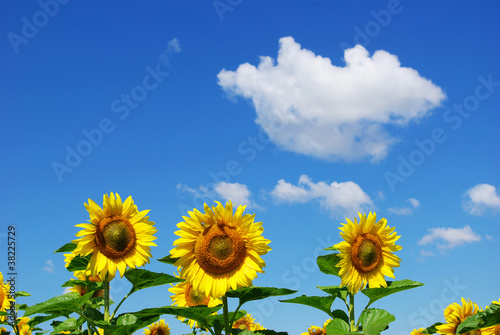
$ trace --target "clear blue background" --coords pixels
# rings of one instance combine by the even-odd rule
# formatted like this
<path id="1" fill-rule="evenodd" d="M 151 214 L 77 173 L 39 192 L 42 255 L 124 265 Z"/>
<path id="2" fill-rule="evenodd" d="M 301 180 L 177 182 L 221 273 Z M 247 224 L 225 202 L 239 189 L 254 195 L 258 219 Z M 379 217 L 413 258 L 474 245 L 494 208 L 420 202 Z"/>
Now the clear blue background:
<path id="1" fill-rule="evenodd" d="M 156 260 L 168 254 L 175 239 L 174 231 L 186 209 L 199 206 L 188 193 L 177 190 L 178 183 L 196 188 L 214 181 L 210 174 L 225 171 L 227 162 L 235 160 L 242 169 L 228 181 L 247 185 L 259 207 L 247 209 L 264 223 L 264 236 L 272 241 L 272 251 L 264 257 L 267 266 L 254 285 L 296 288 L 300 294 L 322 295 L 315 285 L 338 285 L 339 279 L 322 274 L 314 265 L 315 250 L 340 242 L 338 227 L 343 218 L 334 218 L 316 203 L 290 205 L 274 203 L 267 195 L 281 178 L 295 184 L 303 173 L 317 182 L 354 181 L 374 200 L 375 211 L 400 233 L 402 267 L 395 269 L 396 279 L 413 279 L 427 284 L 421 288 L 401 293 L 376 303 L 374 307 L 385 308 L 397 317 L 386 334 L 408 334 L 413 328 L 443 320 L 442 311 L 447 304 L 466 296 L 483 307 L 500 297 L 498 284 L 499 216 L 495 212 L 475 217 L 462 210 L 463 193 L 480 182 L 499 186 L 499 88 L 456 130 L 442 120 L 444 111 L 474 93 L 480 75 L 500 82 L 500 50 L 498 46 L 500 5 L 494 1 L 400 1 L 400 13 L 393 15 L 387 25 L 363 43 L 370 53 L 382 49 L 398 56 L 403 66 L 412 68 L 445 90 L 447 101 L 419 123 L 392 130 L 401 140 L 382 162 L 332 163 L 284 151 L 267 142 L 251 161 L 237 150 L 239 144 L 260 133 L 253 106 L 242 99 L 230 100 L 217 83 L 217 74 L 223 69 L 234 70 L 245 61 L 257 66 L 260 56 L 277 56 L 279 38 L 290 35 L 304 47 L 342 67 L 343 44 L 355 45 L 356 30 L 375 20 L 372 11 L 386 10 L 389 2 L 347 1 L 234 1 L 230 9 L 219 16 L 211 1 L 93 1 L 60 3 L 57 13 L 38 29 L 37 33 L 15 49 L 9 40 L 9 33 L 21 35 L 25 17 L 30 23 L 42 7 L 35 1 L 1 1 L 0 6 L 0 175 L 1 241 L 3 253 L 0 270 L 6 273 L 6 237 L 8 225 L 17 226 L 17 288 L 33 293 L 22 301 L 31 305 L 64 292 L 60 285 L 71 277 L 64 267 L 63 256 L 52 252 L 75 237 L 76 225 L 89 219 L 83 204 L 90 198 L 101 204 L 103 193 L 117 192 L 124 198 L 131 194 L 140 209 L 151 209 L 150 220 L 155 221 L 159 232 L 149 270 L 172 273 L 175 269 Z M 304 306 L 269 301 L 245 305 L 265 327 L 296 334 L 306 331 L 311 324 L 322 325 L 327 315 Z M 414 139 L 429 138 L 433 128 L 443 128 L 449 138 L 392 192 L 383 173 L 397 170 L 400 156 L 407 157 L 415 148 Z M 169 75 L 123 120 L 110 108 L 113 101 L 142 83 L 148 67 L 155 68 L 158 63 Z M 74 149 L 85 138 L 81 131 L 98 128 L 102 119 L 111 119 L 113 130 L 59 181 L 52 163 L 66 164 L 67 147 Z M 418 246 L 418 241 L 433 227 L 460 228 L 468 224 L 483 240 L 440 252 L 434 245 Z M 167 287 L 137 293 L 122 306 L 123 311 L 171 304 Z M 408 198 L 417 198 L 422 205 L 409 216 L 392 214 L 388 208 L 405 206 Z M 128 291 L 127 282 L 118 280 L 111 285 L 115 301 Z M 174 334 L 187 333 L 188 328 L 169 316 L 165 316 Z M 166 53 L 168 43 L 176 37 L 183 51 Z M 420 250 L 429 248 L 434 255 L 422 258 Z M 160 61 L 162 53 L 169 57 L 168 65 Z M 457 283 L 453 292 L 446 283 Z"/>

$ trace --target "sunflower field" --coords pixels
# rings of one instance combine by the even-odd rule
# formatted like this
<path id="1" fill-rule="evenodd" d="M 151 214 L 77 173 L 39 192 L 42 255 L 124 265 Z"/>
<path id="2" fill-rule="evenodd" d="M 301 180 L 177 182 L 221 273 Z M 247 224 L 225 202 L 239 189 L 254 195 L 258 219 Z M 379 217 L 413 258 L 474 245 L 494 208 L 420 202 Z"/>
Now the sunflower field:
<path id="1" fill-rule="evenodd" d="M 388 331 L 395 318 L 388 310 L 376 308 L 377 301 L 390 295 L 412 289 L 417 289 L 425 284 L 408 279 L 387 281 L 386 276 L 395 279 L 394 268 L 399 267 L 401 260 L 395 253 L 402 249 L 396 242 L 400 238 L 394 228 L 371 212 L 340 224 L 340 242 L 324 249 L 324 254 L 317 257 L 319 271 L 332 276 L 332 286 L 318 286 L 320 296 L 307 296 L 287 288 L 252 286 L 253 280 L 265 271 L 265 254 L 271 252 L 270 241 L 264 237 L 263 223 L 255 221 L 255 214 L 245 214 L 245 205 L 234 207 L 231 201 L 210 206 L 205 204 L 203 210 L 193 209 L 177 224 L 178 230 L 174 232 L 178 237 L 168 255 L 156 261 L 165 263 L 166 273 L 175 271 L 174 275 L 150 271 L 145 268 L 152 260 L 151 247 L 155 247 L 155 222 L 149 220 L 148 210 L 139 210 L 130 195 L 124 202 L 118 194 L 104 194 L 102 207 L 91 199 L 84 205 L 90 216 L 88 223 L 77 224 L 76 238 L 57 249 L 56 253 L 64 253 L 66 268 L 74 276 L 63 284 L 70 292 L 30 306 L 22 303 L 22 298 L 31 294 L 23 291 L 13 292 L 1 274 L 0 306 L 1 334 L 31 335 L 46 334 L 92 335 L 97 334 L 130 335 L 142 330 L 147 335 L 169 335 L 171 329 L 161 316 L 172 315 L 186 325 L 186 334 L 243 335 L 258 334 L 262 335 L 287 334 L 279 329 L 267 329 L 243 309 L 247 302 L 279 296 L 282 303 L 302 304 L 306 308 L 315 308 L 325 313 L 325 322 L 297 332 L 303 335 L 378 334 Z M 500 300 L 493 301 L 491 305 L 481 308 L 470 300 L 462 298 L 460 302 L 451 303 L 443 312 L 443 322 L 412 330 L 411 335 L 428 334 L 478 334 L 500 335 Z M 118 312 L 124 301 L 133 294 L 159 285 L 169 285 L 172 303 L 166 306 L 147 308 L 136 311 Z M 118 275 L 125 278 L 133 285 L 129 292 L 117 301 L 110 300 L 110 283 Z M 356 297 L 360 293 L 370 300 L 355 317 Z M 345 309 L 332 309 L 334 301 L 340 301 Z M 236 309 L 230 310 L 229 299 L 235 301 Z"/>

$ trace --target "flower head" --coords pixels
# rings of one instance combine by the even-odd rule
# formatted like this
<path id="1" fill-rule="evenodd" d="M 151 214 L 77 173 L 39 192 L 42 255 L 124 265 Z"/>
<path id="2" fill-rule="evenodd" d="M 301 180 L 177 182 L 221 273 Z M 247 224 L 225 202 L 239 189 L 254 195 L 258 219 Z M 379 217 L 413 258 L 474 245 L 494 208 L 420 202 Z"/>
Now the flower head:
<path id="1" fill-rule="evenodd" d="M 163 319 L 160 320 L 160 321 L 149 326 L 144 330 L 144 334 L 147 335 L 170 335 L 170 329 L 172 329 L 168 327 L 168 322 L 166 325 Z"/>
<path id="2" fill-rule="evenodd" d="M 254 331 L 259 330 L 263 330 L 267 329 L 265 328 L 258 323 L 256 323 L 254 318 L 249 314 L 246 314 L 246 315 L 235 321 L 232 326 L 233 329 L 237 329 Z"/>
<path id="3" fill-rule="evenodd" d="M 123 275 L 127 267 L 133 268 L 145 265 L 152 256 L 150 250 L 150 246 L 157 246 L 152 241 L 157 238 L 152 235 L 157 231 L 154 227 L 154 222 L 149 221 L 147 216 L 148 210 L 139 211 L 130 196 L 123 202 L 118 194 L 104 195 L 102 208 L 90 199 L 85 206 L 90 216 L 90 223 L 75 225 L 83 229 L 75 235 L 82 238 L 72 241 L 78 244 L 72 254 L 83 255 L 92 254 L 88 267 L 92 276 L 100 274 L 102 279 L 108 273 L 108 280 L 114 277 L 117 270 Z"/>
<path id="4" fill-rule="evenodd" d="M 4 282 L 3 275 L 0 271 L 0 311 L 4 312 L 11 308 L 11 302 L 14 302 L 14 299 L 11 298 L 10 293 L 10 285 L 8 282 Z M 6 321 L 7 317 L 7 316 L 3 315 L 5 316 L 0 316 L 0 321 Z"/>
<path id="5" fill-rule="evenodd" d="M 462 306 L 457 303 L 450 304 L 444 311 L 444 315 L 446 322 L 446 324 L 436 326 L 437 333 L 442 334 L 455 335 L 458 325 L 462 322 L 468 317 L 475 314 L 480 311 L 478 305 L 469 300 L 462 298 L 461 300 Z M 481 330 L 477 330 L 464 334 L 467 335 L 477 335 L 481 334 Z"/>
<path id="6" fill-rule="evenodd" d="M 356 217 L 353 222 L 348 219 L 346 224 L 342 223 L 343 227 L 340 228 L 343 241 L 334 246 L 340 251 L 339 257 L 342 259 L 335 266 L 340 267 L 339 274 L 341 278 L 341 286 L 347 286 L 350 293 L 356 293 L 368 284 L 370 288 L 381 287 L 388 287 L 384 276 L 394 277 L 393 268 L 400 265 L 400 258 L 393 254 L 394 251 L 402 250 L 402 247 L 395 244 L 399 237 L 395 231 L 387 225 L 387 220 L 383 218 L 377 222 L 376 214 L 370 212 L 368 217 L 364 214 L 359 213 L 360 218 L 358 223 Z"/>
<path id="7" fill-rule="evenodd" d="M 242 214 L 246 206 L 239 206 L 233 214 L 233 204 L 229 200 L 224 207 L 220 202 L 211 208 L 204 204 L 205 214 L 195 209 L 192 213 L 188 211 L 189 217 L 183 217 L 184 221 L 177 224 L 179 230 L 175 234 L 181 237 L 174 242 L 174 247 L 171 251 L 171 257 L 178 258 L 174 265 L 178 267 L 181 276 L 193 285 L 194 289 L 208 296 L 221 297 L 230 289 L 250 286 L 253 280 L 266 264 L 260 257 L 272 249 L 267 245 L 270 241 L 262 237 L 263 228 L 261 222 L 254 222 L 254 215 Z"/>

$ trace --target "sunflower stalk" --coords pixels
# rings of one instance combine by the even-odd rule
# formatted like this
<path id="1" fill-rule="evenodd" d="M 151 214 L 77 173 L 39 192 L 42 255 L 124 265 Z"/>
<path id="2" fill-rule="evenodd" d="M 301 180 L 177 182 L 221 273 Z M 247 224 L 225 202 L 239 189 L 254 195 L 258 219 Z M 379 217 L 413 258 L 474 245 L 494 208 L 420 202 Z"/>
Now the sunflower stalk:
<path id="1" fill-rule="evenodd" d="M 229 320 L 228 303 L 227 296 L 223 296 L 223 309 L 225 328 L 225 335 L 230 335 L 231 333 L 231 326 Z"/>
<path id="2" fill-rule="evenodd" d="M 355 319 L 354 299 L 354 295 L 353 293 L 349 293 L 349 315 L 350 327 L 350 331 L 357 331 L 357 327 Z"/>
<path id="3" fill-rule="evenodd" d="M 105 302 L 104 311 L 104 320 L 107 322 L 111 321 L 110 320 L 109 305 L 110 307 L 110 295 L 109 293 L 110 287 L 108 279 L 108 273 L 106 273 L 106 274 L 103 284 L 104 282 L 104 300 L 105 298 L 104 304 Z M 108 333 L 106 329 L 105 328 L 104 333 L 106 335 L 108 335 Z"/>

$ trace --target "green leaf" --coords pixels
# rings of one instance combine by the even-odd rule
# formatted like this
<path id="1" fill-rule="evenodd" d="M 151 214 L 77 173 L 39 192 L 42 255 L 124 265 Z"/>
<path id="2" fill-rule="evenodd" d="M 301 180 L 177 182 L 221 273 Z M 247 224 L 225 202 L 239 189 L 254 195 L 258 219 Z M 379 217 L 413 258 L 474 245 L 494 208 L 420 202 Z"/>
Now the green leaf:
<path id="1" fill-rule="evenodd" d="M 288 333 L 286 332 L 278 332 L 273 330 L 269 330 L 268 329 L 264 330 L 259 330 L 255 332 L 255 335 L 288 335 Z"/>
<path id="2" fill-rule="evenodd" d="M 341 319 L 332 319 L 332 321 L 325 327 L 327 332 L 327 335 L 343 335 L 349 333 L 350 329 L 348 322 L 345 321 Z"/>
<path id="3" fill-rule="evenodd" d="M 52 298 L 46 301 L 29 307 L 25 309 L 24 316 L 27 316 L 40 313 L 49 314 L 68 317 L 71 313 L 75 312 L 79 312 L 82 306 L 88 301 L 90 297 L 93 293 L 91 292 L 85 295 L 80 297 L 79 293 L 73 292 Z"/>
<path id="4" fill-rule="evenodd" d="M 47 316 L 36 316 L 32 318 L 28 321 L 28 323 L 31 327 L 35 327 L 37 325 L 45 322 L 58 317 L 58 315 L 49 315 Z"/>
<path id="5" fill-rule="evenodd" d="M 347 314 L 346 312 L 342 310 L 337 309 L 332 311 L 332 315 L 334 319 L 340 319 L 344 320 L 347 323 L 349 323 L 349 319 Z"/>
<path id="6" fill-rule="evenodd" d="M 84 319 L 82 318 L 78 320 L 75 318 L 68 318 L 53 328 L 53 331 L 48 335 L 53 335 L 58 334 L 62 331 L 73 331 L 75 330 L 84 323 Z"/>
<path id="7" fill-rule="evenodd" d="M 131 282 L 133 286 L 130 292 L 130 294 L 136 291 L 150 287 L 158 286 L 167 284 L 172 283 L 182 282 L 183 280 L 177 277 L 170 275 L 162 273 L 158 273 L 143 269 L 130 269 L 125 272 L 125 277 Z"/>
<path id="8" fill-rule="evenodd" d="M 345 302 L 347 298 L 348 292 L 348 291 L 347 287 L 335 286 L 317 286 L 319 289 L 329 294 L 341 299 Z"/>
<path id="9" fill-rule="evenodd" d="M 128 335 L 132 334 L 136 331 L 149 325 L 155 322 L 159 319 L 159 315 L 151 315 L 138 317 L 132 314 L 124 314 L 119 316 L 116 321 L 116 325 L 101 325 L 100 327 L 104 329 L 111 334 L 116 335 Z"/>
<path id="10" fill-rule="evenodd" d="M 169 264 L 174 265 L 174 263 L 180 258 L 173 258 L 169 255 L 166 256 L 160 259 L 158 259 L 158 261 Z"/>
<path id="11" fill-rule="evenodd" d="M 323 249 L 321 250 L 330 251 L 339 251 L 335 246 L 331 246 Z"/>
<path id="12" fill-rule="evenodd" d="M 437 333 L 436 325 L 437 326 L 442 325 L 442 323 L 440 322 L 438 322 L 427 328 L 422 331 L 422 334 L 433 334 Z"/>
<path id="13" fill-rule="evenodd" d="M 15 293 L 16 297 L 26 297 L 31 296 L 31 294 L 27 292 L 23 291 L 18 291 Z"/>
<path id="14" fill-rule="evenodd" d="M 319 296 L 307 296 L 304 295 L 290 299 L 284 300 L 280 300 L 280 302 L 295 303 L 313 307 L 320 310 L 326 312 L 330 317 L 334 317 L 331 312 L 331 307 L 335 299 L 335 296 L 327 296 L 323 297 Z"/>
<path id="15" fill-rule="evenodd" d="M 68 271 L 72 272 L 86 270 L 89 262 L 92 255 L 90 254 L 86 256 L 82 256 L 78 255 L 73 258 L 67 268 Z"/>
<path id="16" fill-rule="evenodd" d="M 298 292 L 296 291 L 284 288 L 264 287 L 251 286 L 234 290 L 230 290 L 226 292 L 226 297 L 239 298 L 240 302 L 240 306 L 247 302 L 255 300 L 258 300 L 273 296 L 279 296 L 292 294 Z"/>
<path id="17" fill-rule="evenodd" d="M 321 272 L 332 275 L 339 276 L 339 272 L 340 268 L 335 266 L 341 259 L 339 255 L 338 257 L 338 253 L 333 253 L 331 254 L 325 255 L 321 255 L 317 257 L 317 263 L 319 268 Z"/>
<path id="18" fill-rule="evenodd" d="M 154 315 L 158 316 L 166 314 L 183 317 L 203 323 L 211 314 L 219 310 L 223 305 L 217 305 L 219 306 L 211 307 L 202 306 L 184 307 L 170 306 L 155 308 L 150 308 L 135 312 L 133 314 L 140 318 L 144 316 L 150 316 Z"/>
<path id="19" fill-rule="evenodd" d="M 457 334 L 463 334 L 478 329 L 482 328 L 489 327 L 500 324 L 500 305 L 493 304 L 484 310 L 466 318 L 465 320 L 460 323 L 457 329 Z"/>
<path id="20" fill-rule="evenodd" d="M 75 248 L 76 250 L 77 245 L 76 243 L 70 242 L 71 243 L 67 243 L 55 251 L 54 252 L 54 253 L 71 252 L 73 252 Z"/>
<path id="21" fill-rule="evenodd" d="M 395 321 L 396 317 L 384 310 L 380 309 L 365 309 L 361 314 L 359 320 L 362 325 L 363 333 L 369 335 L 377 335 L 387 327 L 389 323 Z"/>
<path id="22" fill-rule="evenodd" d="M 370 306 L 374 302 L 391 294 L 421 286 L 425 284 L 407 279 L 404 280 L 396 281 L 387 281 L 387 287 L 373 288 L 368 288 L 360 291 L 370 299 L 369 304 Z"/>

